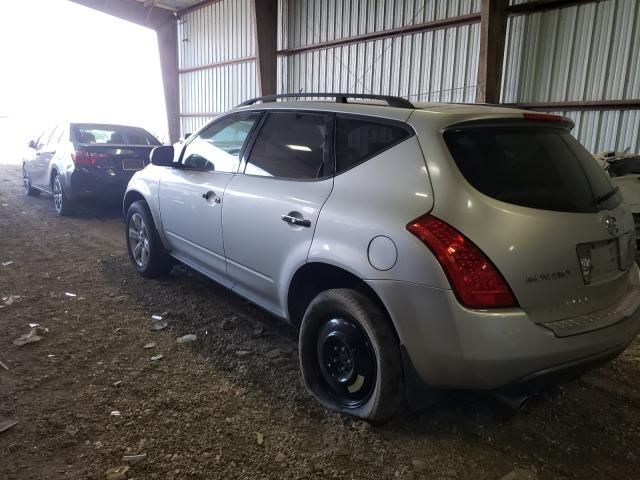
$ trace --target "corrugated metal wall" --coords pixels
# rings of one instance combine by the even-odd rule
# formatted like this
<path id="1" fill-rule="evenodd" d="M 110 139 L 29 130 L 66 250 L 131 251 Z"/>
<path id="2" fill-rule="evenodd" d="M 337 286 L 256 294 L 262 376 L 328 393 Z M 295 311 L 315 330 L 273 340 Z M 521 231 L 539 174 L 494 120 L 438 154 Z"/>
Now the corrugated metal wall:
<path id="1" fill-rule="evenodd" d="M 479 24 L 473 24 L 328 48 L 323 48 L 288 55 L 279 59 L 279 91 L 285 93 L 323 91 L 333 91 L 400 95 L 413 100 L 436 101 L 473 101 L 475 97 L 479 40 Z M 281 0 L 281 16 L 280 49 L 290 49 L 437 20 L 479 12 L 480 0 L 423 1 L 363 0 Z"/>
<path id="2" fill-rule="evenodd" d="M 640 110 L 615 110 L 613 111 L 579 111 L 551 112 L 571 118 L 575 123 L 575 127 L 572 133 L 590 152 L 595 153 L 611 150 L 623 150 L 630 146 L 632 152 L 640 152 Z"/>
<path id="3" fill-rule="evenodd" d="M 509 19 L 503 80 L 502 101 L 510 103 L 527 103 L 531 102 L 640 99 L 640 0 L 608 0 L 602 2 L 523 16 L 513 17 Z M 575 136 L 592 151 L 630 148 L 640 152 L 639 125 L 640 111 L 611 111 L 567 112 L 576 122 Z"/>
<path id="4" fill-rule="evenodd" d="M 227 111 L 242 101 L 257 95 L 257 77 L 255 57 L 255 34 L 250 0 L 223 0 L 183 15 L 178 22 L 181 134 L 192 132 L 211 119 L 215 113 Z"/>
<path id="5" fill-rule="evenodd" d="M 415 101 L 448 101 L 471 102 L 475 101 L 479 42 L 479 23 L 469 24 L 336 46 L 323 46 L 318 44 L 479 12 L 481 0 L 279 0 L 279 50 L 306 48 L 310 50 L 280 55 L 278 59 L 278 92 L 338 91 L 400 95 Z M 510 103 L 640 99 L 640 0 L 608 0 L 596 3 L 509 18 L 503 80 L 503 101 Z M 218 112 L 226 111 L 245 99 L 258 95 L 254 30 L 251 0 L 222 0 L 184 15 L 180 18 L 178 32 L 179 50 L 181 127 L 183 133 L 194 131 Z M 630 148 L 640 152 L 640 111 L 619 110 L 565 113 L 576 121 L 575 135 L 592 151 Z M 511 0 L 511 4 L 525 3 L 529 0 Z"/>

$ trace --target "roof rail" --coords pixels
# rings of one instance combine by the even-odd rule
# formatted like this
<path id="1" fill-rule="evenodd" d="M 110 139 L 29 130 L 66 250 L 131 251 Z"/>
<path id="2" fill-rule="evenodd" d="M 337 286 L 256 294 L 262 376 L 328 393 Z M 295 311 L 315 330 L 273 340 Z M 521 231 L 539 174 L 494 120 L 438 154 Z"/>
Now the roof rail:
<path id="1" fill-rule="evenodd" d="M 348 103 L 346 99 L 369 99 L 378 100 L 386 102 L 388 106 L 400 108 L 415 109 L 414 105 L 405 98 L 394 96 L 367 94 L 349 93 L 289 93 L 285 94 L 269 95 L 254 98 L 241 103 L 237 106 L 240 107 L 254 104 L 259 101 L 264 102 L 270 102 L 285 98 L 315 97 L 328 98 L 335 98 L 336 103 Z"/>

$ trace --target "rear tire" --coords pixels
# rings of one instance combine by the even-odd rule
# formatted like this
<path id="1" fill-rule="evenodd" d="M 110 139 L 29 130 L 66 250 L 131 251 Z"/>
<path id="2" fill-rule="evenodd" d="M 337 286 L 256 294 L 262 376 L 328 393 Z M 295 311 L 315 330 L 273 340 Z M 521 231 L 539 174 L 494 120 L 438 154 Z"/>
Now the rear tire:
<path id="1" fill-rule="evenodd" d="M 25 165 L 24 164 L 22 169 L 23 175 L 23 184 L 24 190 L 26 195 L 33 196 L 38 196 L 40 192 L 32 186 L 31 181 L 29 176 Z"/>
<path id="2" fill-rule="evenodd" d="M 69 199 L 64 189 L 60 175 L 56 173 L 52 183 L 52 188 L 54 204 L 54 208 L 59 216 L 70 216 L 73 214 L 75 205 L 73 201 Z"/>
<path id="3" fill-rule="evenodd" d="M 400 407 L 402 400 L 402 368 L 397 336 L 385 313 L 366 295 L 352 289 L 333 289 L 319 293 L 307 308 L 301 326 L 299 345 L 301 371 L 306 388 L 316 400 L 326 408 L 375 423 L 382 423 L 391 419 Z"/>
<path id="4" fill-rule="evenodd" d="M 135 201 L 129 208 L 126 215 L 125 232 L 128 253 L 132 264 L 138 273 L 146 278 L 155 278 L 167 274 L 172 266 L 171 258 L 161 242 L 150 211 L 145 201 Z"/>

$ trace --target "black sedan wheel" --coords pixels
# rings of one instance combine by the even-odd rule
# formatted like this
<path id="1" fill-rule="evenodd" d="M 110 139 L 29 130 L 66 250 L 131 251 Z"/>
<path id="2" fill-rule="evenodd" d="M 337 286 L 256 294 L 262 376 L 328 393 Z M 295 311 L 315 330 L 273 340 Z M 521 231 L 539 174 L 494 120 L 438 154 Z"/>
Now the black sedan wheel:
<path id="1" fill-rule="evenodd" d="M 324 406 L 330 409 L 378 423 L 383 422 L 391 418 L 400 406 L 402 386 L 400 356 L 396 334 L 385 314 L 371 299 L 359 292 L 348 289 L 334 289 L 320 293 L 310 304 L 305 314 L 300 331 L 300 361 L 303 378 L 308 391 Z"/>
<path id="2" fill-rule="evenodd" d="M 26 195 L 32 196 L 36 196 L 39 195 L 39 190 L 33 187 L 25 165 L 23 165 L 22 174 L 23 172 L 23 187 Z"/>
<path id="3" fill-rule="evenodd" d="M 62 180 L 59 174 L 56 174 L 53 180 L 52 185 L 53 198 L 54 202 L 54 206 L 56 211 L 59 216 L 69 216 L 73 214 L 74 208 L 74 203 L 68 197 L 64 189 L 63 185 Z"/>

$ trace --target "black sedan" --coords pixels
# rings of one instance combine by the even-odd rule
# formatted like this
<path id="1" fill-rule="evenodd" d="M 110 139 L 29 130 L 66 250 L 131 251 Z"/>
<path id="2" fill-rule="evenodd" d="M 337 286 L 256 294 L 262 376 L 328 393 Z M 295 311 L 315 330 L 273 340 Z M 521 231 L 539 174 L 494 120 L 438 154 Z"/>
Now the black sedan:
<path id="1" fill-rule="evenodd" d="M 105 200 L 121 200 L 131 176 L 147 164 L 151 150 L 161 144 L 155 137 L 142 128 L 119 125 L 84 123 L 66 123 L 57 125 L 44 131 L 38 138 L 29 142 L 29 149 L 22 162 L 25 193 L 29 195 L 36 195 L 42 191 L 52 194 L 56 211 L 61 216 L 71 215 L 78 201 L 88 197 L 94 197 Z"/>

